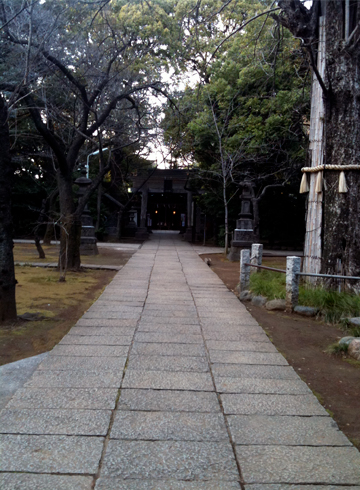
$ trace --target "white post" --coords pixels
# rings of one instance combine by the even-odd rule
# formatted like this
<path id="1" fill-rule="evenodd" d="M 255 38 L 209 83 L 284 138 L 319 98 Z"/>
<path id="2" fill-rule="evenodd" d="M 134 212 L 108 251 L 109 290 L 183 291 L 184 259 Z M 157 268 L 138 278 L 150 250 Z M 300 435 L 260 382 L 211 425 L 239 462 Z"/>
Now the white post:
<path id="1" fill-rule="evenodd" d="M 298 302 L 299 292 L 299 277 L 298 273 L 300 272 L 301 264 L 301 258 L 296 256 L 288 256 L 286 259 L 286 307 L 292 311 Z"/>
<path id="2" fill-rule="evenodd" d="M 240 292 L 242 292 L 248 289 L 250 284 L 250 266 L 248 265 L 244 265 L 250 263 L 250 250 L 248 249 L 243 249 L 240 253 Z"/>
<path id="3" fill-rule="evenodd" d="M 263 245 L 261 244 L 252 244 L 251 249 L 251 258 L 250 260 L 251 264 L 256 265 L 262 265 Z M 250 271 L 250 274 L 257 273 L 255 272 L 260 272 L 260 269 L 253 267 L 252 267 Z"/>

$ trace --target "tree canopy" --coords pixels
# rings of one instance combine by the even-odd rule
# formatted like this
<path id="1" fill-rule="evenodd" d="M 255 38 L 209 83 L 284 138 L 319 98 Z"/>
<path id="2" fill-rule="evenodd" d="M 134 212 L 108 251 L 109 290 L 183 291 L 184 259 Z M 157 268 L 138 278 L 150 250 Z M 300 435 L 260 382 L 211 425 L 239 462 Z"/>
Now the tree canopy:
<path id="1" fill-rule="evenodd" d="M 306 159 L 307 143 L 307 132 L 310 105 L 309 96 L 309 63 L 297 39 L 268 16 L 270 2 L 251 2 L 250 6 L 240 2 L 231 2 L 231 6 L 221 11 L 218 3 L 201 3 L 202 12 L 197 12 L 197 20 L 192 20 L 192 46 L 206 45 L 206 55 L 194 59 L 192 68 L 197 72 L 196 83 L 186 87 L 183 93 L 179 93 L 176 102 L 179 112 L 169 106 L 163 123 L 165 138 L 177 157 L 184 160 L 198 171 L 204 187 L 214 192 L 217 188 L 226 208 L 237 188 L 236 184 L 247 178 L 255 184 L 259 193 L 268 185 L 298 185 L 300 169 Z M 196 26 L 199 24 L 206 28 L 205 18 L 212 18 L 207 9 L 217 9 L 217 19 L 208 35 Z M 239 26 L 251 20 L 240 34 L 232 36 Z M 225 198 L 224 187 L 229 190 Z"/>

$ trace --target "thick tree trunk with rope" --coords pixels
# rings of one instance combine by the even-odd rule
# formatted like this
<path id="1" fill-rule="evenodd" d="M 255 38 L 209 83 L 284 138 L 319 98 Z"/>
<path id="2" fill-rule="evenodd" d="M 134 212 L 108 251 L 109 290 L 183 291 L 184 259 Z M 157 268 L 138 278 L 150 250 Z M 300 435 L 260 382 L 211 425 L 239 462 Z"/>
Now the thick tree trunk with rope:
<path id="1" fill-rule="evenodd" d="M 325 106 L 325 155 L 324 163 L 339 165 L 355 164 L 360 165 L 360 27 L 352 42 L 346 42 L 343 25 L 345 24 L 343 2 L 339 1 L 326 3 L 325 29 L 326 33 L 326 62 L 327 84 L 330 88 L 329 96 Z M 324 192 L 323 225 L 323 251 L 322 270 L 326 273 L 333 273 L 340 267 L 339 273 L 347 275 L 360 276 L 360 170 L 347 170 L 344 172 L 348 189 L 347 193 L 339 193 L 339 171 L 325 171 L 325 177 L 327 188 Z M 355 18 L 350 19 L 350 30 L 353 25 L 359 25 L 360 17 L 360 1 L 350 3 L 357 4 L 357 12 L 350 12 Z M 360 288 L 359 281 L 356 288 Z"/>
<path id="2" fill-rule="evenodd" d="M 317 114 L 319 124 L 323 126 L 321 158 L 318 154 L 318 164 L 325 164 L 324 178 L 325 186 L 321 195 L 321 220 L 315 226 L 321 225 L 318 239 L 321 240 L 319 263 L 320 272 L 327 273 L 360 276 L 360 170 L 344 170 L 348 192 L 339 192 L 339 184 L 340 170 L 326 170 L 327 165 L 360 165 L 360 0 L 342 0 L 323 1 L 315 0 L 310 10 L 306 9 L 299 0 L 280 0 L 279 5 L 282 9 L 282 13 L 277 19 L 295 35 L 302 38 L 311 58 L 315 75 L 321 88 L 318 96 L 323 98 L 324 106 L 323 115 Z M 319 20 L 324 23 L 325 48 L 324 71 L 320 74 L 316 63 L 317 53 L 313 46 L 319 46 Z M 313 150 L 310 146 L 310 166 L 315 156 Z M 310 233 L 314 231 L 308 223 L 306 232 Z M 355 289 L 360 289 L 360 283 L 356 284 Z M 310 202 L 313 195 L 310 188 Z M 311 180 L 315 184 L 316 175 Z"/>

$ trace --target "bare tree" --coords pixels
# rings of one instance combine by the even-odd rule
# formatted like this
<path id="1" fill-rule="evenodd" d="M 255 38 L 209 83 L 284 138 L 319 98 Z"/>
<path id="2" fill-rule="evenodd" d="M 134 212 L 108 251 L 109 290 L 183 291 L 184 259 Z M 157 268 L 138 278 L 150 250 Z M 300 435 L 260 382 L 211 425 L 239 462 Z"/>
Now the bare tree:
<path id="1" fill-rule="evenodd" d="M 27 109 L 37 130 L 51 149 L 54 156 L 60 205 L 61 225 L 60 263 L 65 263 L 65 254 L 70 269 L 78 270 L 80 266 L 80 216 L 91 194 L 100 184 L 110 165 L 104 165 L 81 201 L 76 205 L 72 185 L 74 172 L 82 159 L 99 146 L 98 139 L 99 133 L 107 140 L 114 138 L 114 114 L 123 119 L 132 111 L 134 124 L 127 139 L 138 139 L 142 129 L 142 94 L 153 91 L 162 92 L 163 88 L 153 64 L 148 59 L 154 52 L 160 41 L 156 36 L 143 40 L 141 30 L 118 22 L 110 7 L 104 6 L 94 17 L 94 6 L 74 0 L 58 7 L 45 4 L 26 10 L 13 23 L 6 20 L 10 6 L 3 1 L 2 20 L 5 25 L 3 43 L 12 58 L 17 54 L 24 60 L 24 66 L 19 66 L 16 76 L 23 79 L 20 87 L 5 80 L 0 81 L 0 89 L 13 93 L 18 92 L 18 99 Z M 69 21 L 74 24 L 73 30 L 68 30 Z M 81 18 L 82 28 L 76 28 Z"/>

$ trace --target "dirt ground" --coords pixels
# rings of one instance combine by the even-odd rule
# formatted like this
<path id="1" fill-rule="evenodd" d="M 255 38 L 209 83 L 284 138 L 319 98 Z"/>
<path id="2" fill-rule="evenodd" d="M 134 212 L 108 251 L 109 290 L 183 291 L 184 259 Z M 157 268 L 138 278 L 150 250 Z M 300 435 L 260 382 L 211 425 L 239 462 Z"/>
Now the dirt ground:
<path id="1" fill-rule="evenodd" d="M 284 312 L 270 312 L 261 307 L 257 307 L 245 302 L 247 308 L 266 332 L 273 343 L 311 389 L 354 445 L 360 448 L 360 362 L 344 356 L 331 355 L 325 352 L 327 347 L 346 335 L 346 333 L 335 326 L 325 324 L 319 321 Z M 235 294 L 235 288 L 239 281 L 239 263 L 226 260 L 222 254 L 211 254 L 211 268 Z M 277 258 L 263 258 L 264 266 L 271 260 L 271 266 L 285 268 L 285 259 Z"/>
<path id="2" fill-rule="evenodd" d="M 38 267 L 18 266 L 16 270 L 16 278 L 18 282 L 16 290 L 17 311 L 19 316 L 27 312 L 40 314 L 42 318 L 35 321 L 19 321 L 1 326 L 0 333 L 0 365 L 5 364 L 36 355 L 51 350 L 62 338 L 99 296 L 105 287 L 115 275 L 116 271 L 86 269 L 78 273 L 67 272 L 66 282 L 58 283 L 59 273 L 54 269 Z M 82 264 L 93 263 L 99 265 L 124 265 L 135 251 L 120 251 L 115 248 L 100 248 L 100 255 L 82 257 Z M 14 252 L 16 261 L 27 262 L 40 262 L 34 244 L 16 244 Z M 56 246 L 45 247 L 46 258 L 44 262 L 56 262 L 58 251 Z"/>

